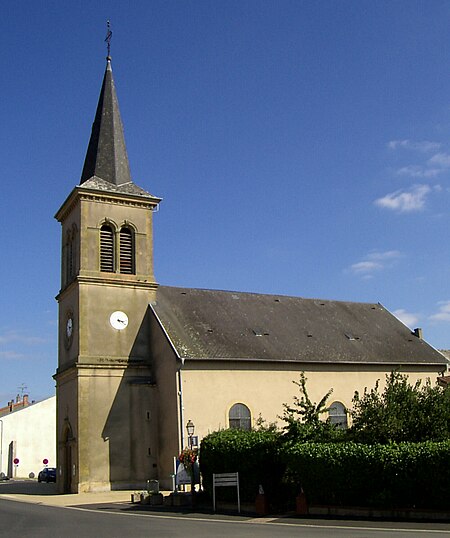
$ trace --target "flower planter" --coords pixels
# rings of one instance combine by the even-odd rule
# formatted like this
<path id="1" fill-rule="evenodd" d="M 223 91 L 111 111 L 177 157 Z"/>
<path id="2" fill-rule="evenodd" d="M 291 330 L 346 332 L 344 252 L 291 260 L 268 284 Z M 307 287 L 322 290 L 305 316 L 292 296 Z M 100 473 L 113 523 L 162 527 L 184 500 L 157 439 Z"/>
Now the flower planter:
<path id="1" fill-rule="evenodd" d="M 296 514 L 299 515 L 307 515 L 308 513 L 308 507 L 305 494 L 302 490 L 301 493 L 298 494 L 296 498 Z"/>
<path id="2" fill-rule="evenodd" d="M 258 515 L 267 515 L 269 512 L 269 503 L 267 498 L 265 494 L 259 494 L 256 496 L 255 503 L 255 510 Z"/>

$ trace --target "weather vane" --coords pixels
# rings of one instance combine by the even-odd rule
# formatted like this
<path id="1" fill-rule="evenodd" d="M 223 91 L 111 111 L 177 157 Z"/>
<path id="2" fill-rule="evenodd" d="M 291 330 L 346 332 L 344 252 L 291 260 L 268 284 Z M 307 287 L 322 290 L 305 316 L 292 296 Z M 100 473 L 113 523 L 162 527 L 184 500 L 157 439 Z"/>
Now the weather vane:
<path id="1" fill-rule="evenodd" d="M 106 36 L 105 41 L 107 44 L 107 51 L 108 59 L 110 56 L 110 48 L 111 44 L 112 32 L 110 28 L 110 22 L 111 21 L 107 20 L 107 32 Z"/>

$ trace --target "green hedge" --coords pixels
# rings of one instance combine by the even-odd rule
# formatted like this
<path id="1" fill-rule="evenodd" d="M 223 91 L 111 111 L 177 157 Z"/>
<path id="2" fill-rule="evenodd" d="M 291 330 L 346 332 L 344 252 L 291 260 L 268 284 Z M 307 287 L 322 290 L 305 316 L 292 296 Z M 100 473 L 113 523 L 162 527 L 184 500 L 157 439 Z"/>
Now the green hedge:
<path id="1" fill-rule="evenodd" d="M 212 496 L 212 473 L 239 471 L 242 501 L 254 502 L 260 483 L 273 506 L 285 507 L 293 500 L 302 487 L 309 503 L 339 506 L 361 506 L 379 508 L 424 508 L 447 509 L 450 501 L 450 441 L 414 443 L 399 443 L 368 445 L 351 442 L 337 443 L 286 443 L 281 435 L 274 431 L 255 431 L 247 432 L 229 429 L 213 433 L 202 439 L 200 451 L 200 465 L 205 493 Z M 235 498 L 235 492 L 228 488 L 219 488 L 222 498 Z"/>
<path id="2" fill-rule="evenodd" d="M 286 473 L 289 481 L 298 489 L 302 487 L 310 504 L 318 504 L 379 507 L 384 508 L 448 508 L 450 496 L 450 441 L 439 442 L 405 443 L 382 445 L 368 445 L 353 443 L 308 443 L 285 445 L 282 458 L 286 465 Z"/>
<path id="3" fill-rule="evenodd" d="M 253 431 L 245 431 L 232 429 L 215 432 L 202 439 L 199 459 L 205 493 L 212 496 L 212 473 L 239 472 L 241 500 L 253 502 L 258 492 L 259 485 L 263 486 L 265 493 L 274 500 L 279 494 L 285 467 L 280 457 L 281 443 L 281 435 L 273 430 Z M 221 491 L 221 495 L 236 496 L 234 492 Z M 220 488 L 220 490 L 230 490 L 233 488 Z"/>

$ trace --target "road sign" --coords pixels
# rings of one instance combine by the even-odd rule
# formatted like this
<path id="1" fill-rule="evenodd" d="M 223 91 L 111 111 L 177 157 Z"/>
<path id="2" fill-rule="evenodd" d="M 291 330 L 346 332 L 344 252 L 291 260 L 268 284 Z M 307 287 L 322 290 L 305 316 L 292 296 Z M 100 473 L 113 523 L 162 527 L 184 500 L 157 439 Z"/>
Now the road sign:
<path id="1" fill-rule="evenodd" d="M 19 463 L 19 459 L 18 458 L 14 458 L 13 462 L 14 462 L 15 465 L 18 465 Z"/>
<path id="2" fill-rule="evenodd" d="M 46 465 L 48 464 L 48 459 L 46 458 L 44 459 L 43 460 L 43 464 Z"/>

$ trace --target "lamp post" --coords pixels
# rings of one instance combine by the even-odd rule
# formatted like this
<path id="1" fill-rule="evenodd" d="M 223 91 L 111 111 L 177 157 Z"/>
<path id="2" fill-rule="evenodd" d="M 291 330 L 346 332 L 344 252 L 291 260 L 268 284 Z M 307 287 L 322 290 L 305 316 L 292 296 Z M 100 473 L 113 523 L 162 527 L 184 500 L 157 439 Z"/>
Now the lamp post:
<path id="1" fill-rule="evenodd" d="M 195 429 L 195 426 L 191 419 L 189 420 L 186 425 L 186 427 L 188 435 L 188 446 L 191 450 L 192 448 L 192 440 Z"/>
<path id="2" fill-rule="evenodd" d="M 193 435 L 195 430 L 195 426 L 191 419 L 187 421 L 186 427 L 188 435 L 188 448 L 192 450 L 193 440 Z M 193 508 L 195 505 L 195 481 L 194 472 L 195 474 L 194 465 L 194 461 L 191 464 L 191 504 Z"/>

